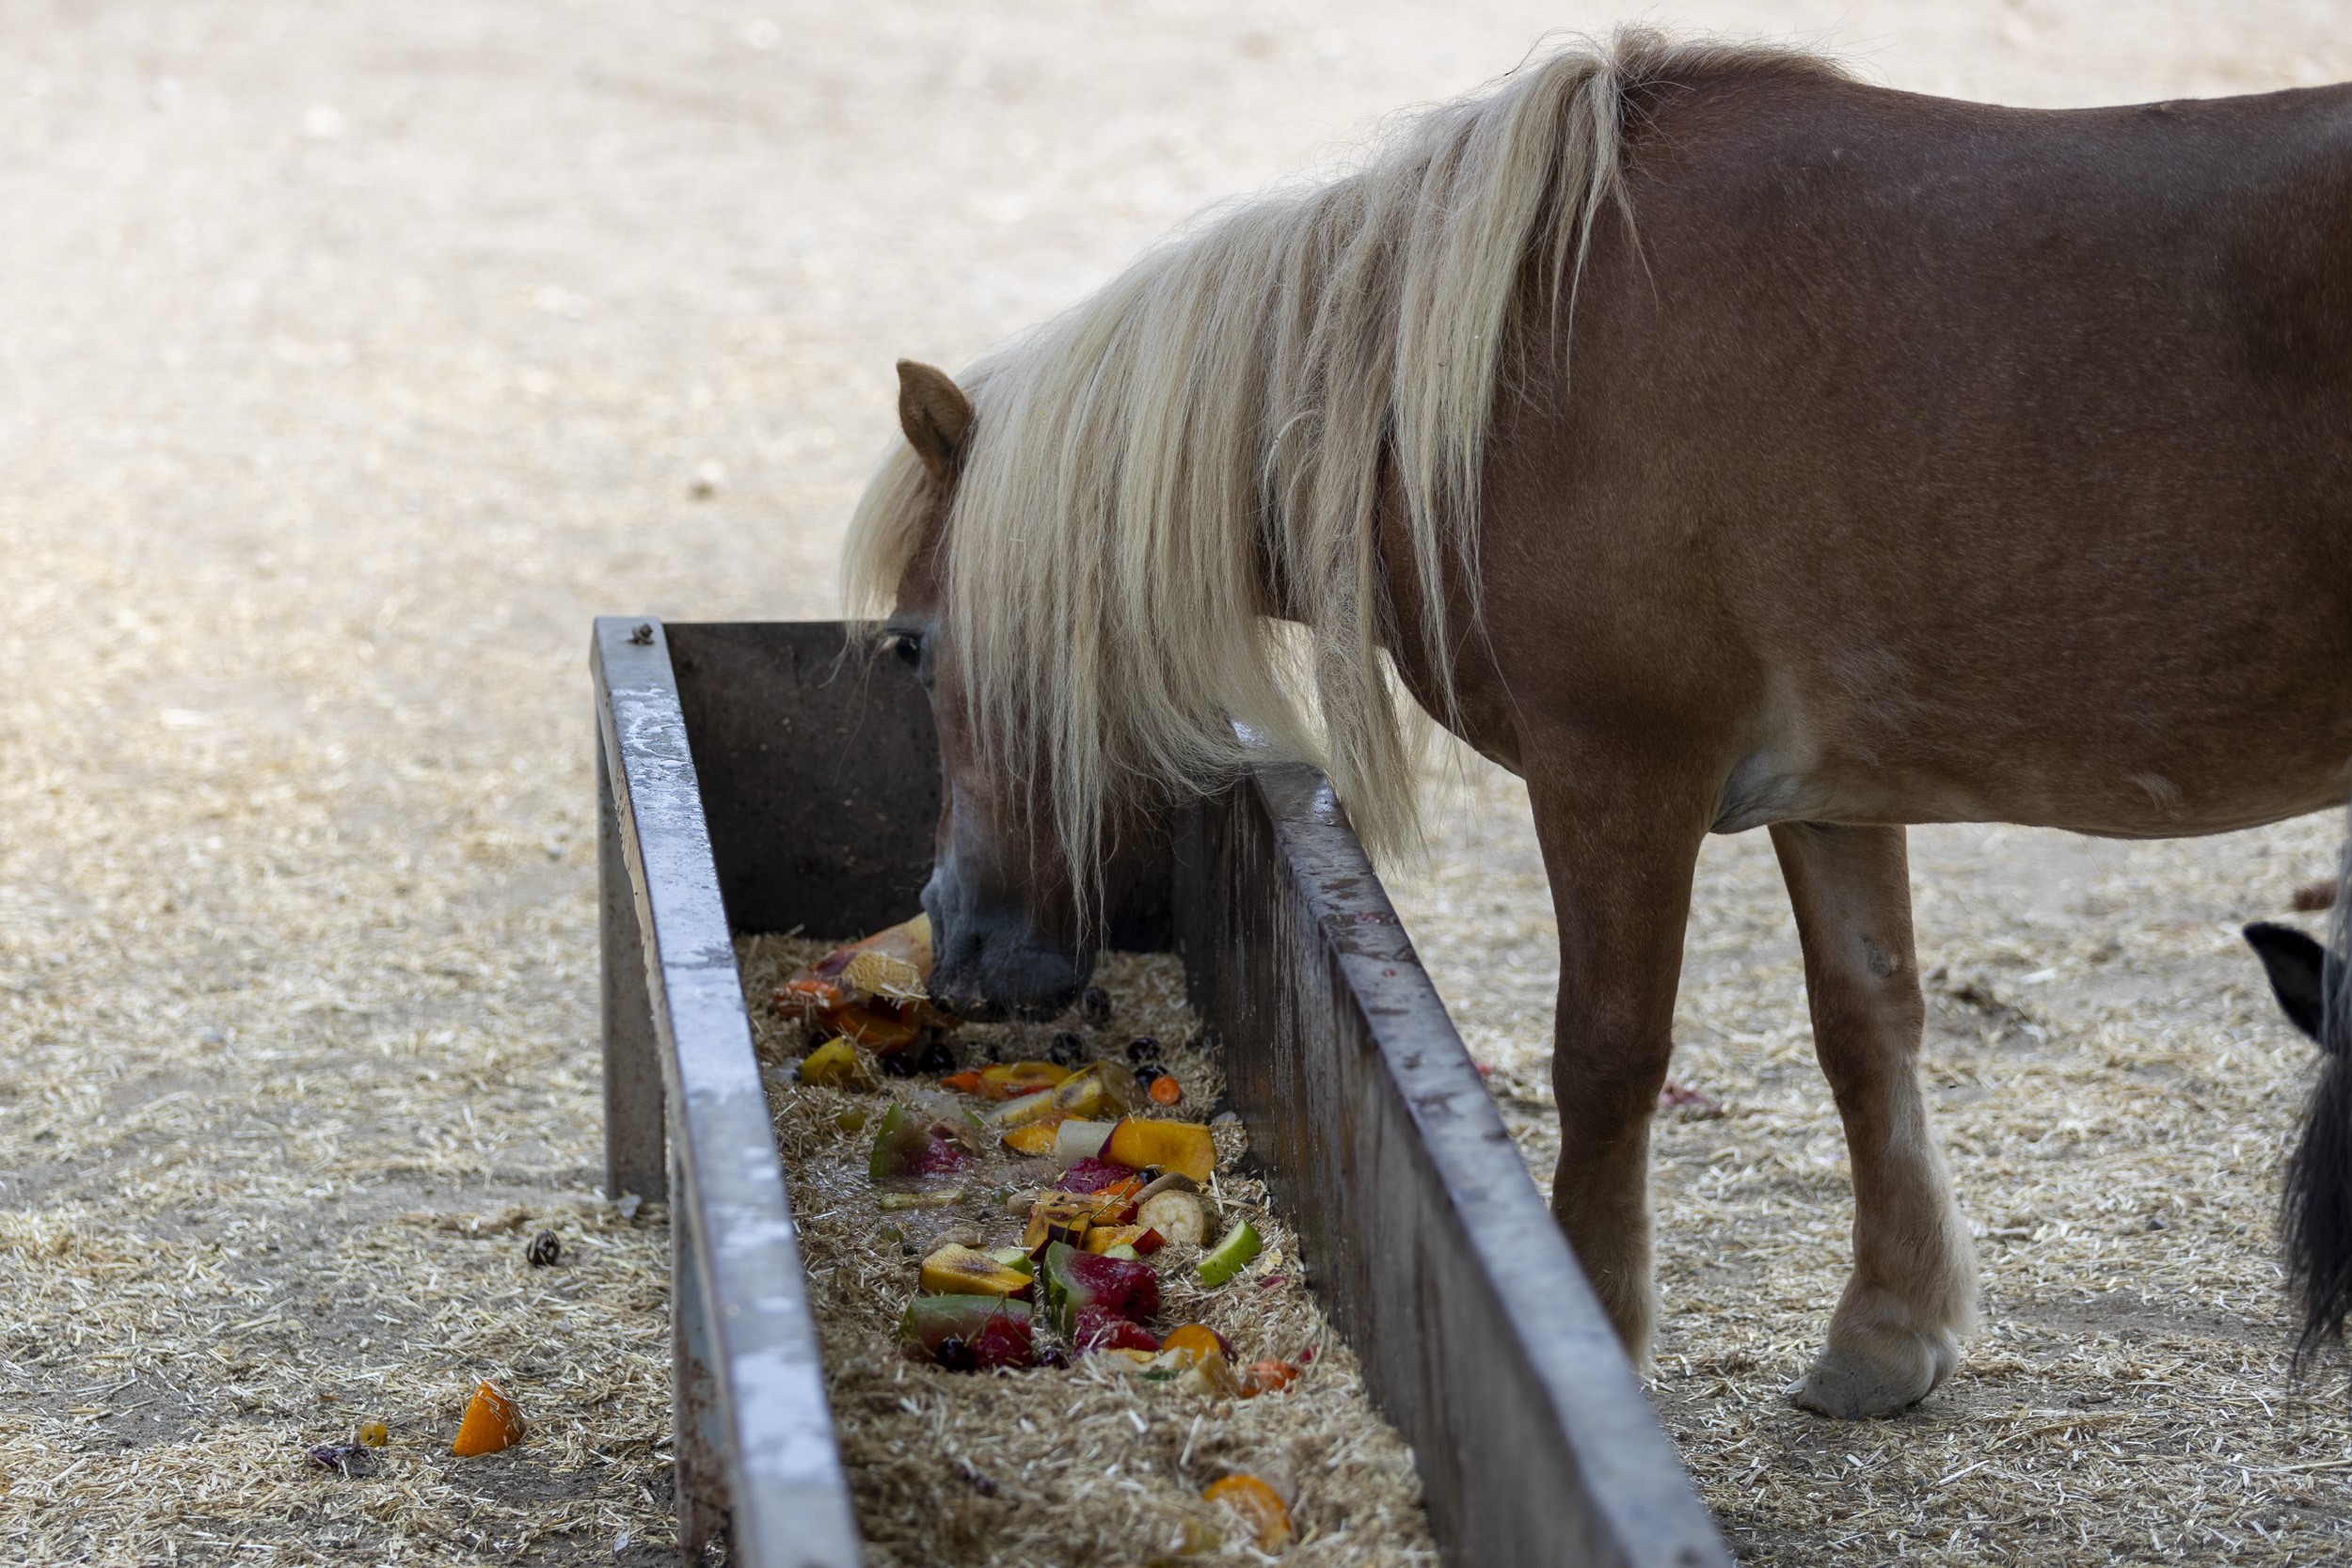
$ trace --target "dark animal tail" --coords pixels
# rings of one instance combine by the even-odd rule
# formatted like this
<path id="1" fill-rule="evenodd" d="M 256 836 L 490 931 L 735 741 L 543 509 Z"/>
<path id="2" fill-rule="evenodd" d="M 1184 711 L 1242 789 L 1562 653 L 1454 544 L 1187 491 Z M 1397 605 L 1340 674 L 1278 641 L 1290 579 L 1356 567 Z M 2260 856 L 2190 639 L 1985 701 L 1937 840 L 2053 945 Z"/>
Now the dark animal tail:
<path id="1" fill-rule="evenodd" d="M 2348 838 L 2340 875 L 2327 948 L 2287 927 L 2249 927 L 2246 936 L 2264 959 L 2279 999 L 2293 1022 L 2319 1044 L 2321 1059 L 2296 1146 L 2285 1164 L 2279 1224 L 2288 1284 L 2304 1318 L 2295 1357 L 2298 1371 L 2316 1351 L 2344 1343 L 2347 1319 L 2352 1317 L 2352 840 Z"/>

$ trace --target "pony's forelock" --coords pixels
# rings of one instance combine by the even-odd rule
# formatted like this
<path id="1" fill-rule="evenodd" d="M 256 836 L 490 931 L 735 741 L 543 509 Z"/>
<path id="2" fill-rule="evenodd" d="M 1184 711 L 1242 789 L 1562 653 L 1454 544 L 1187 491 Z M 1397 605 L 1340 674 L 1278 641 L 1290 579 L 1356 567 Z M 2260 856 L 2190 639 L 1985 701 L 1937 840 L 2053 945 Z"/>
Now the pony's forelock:
<path id="1" fill-rule="evenodd" d="M 1597 214 L 1623 199 L 1619 145 L 1628 92 L 1646 84 L 1724 68 L 1830 68 L 1782 51 L 1674 43 L 1630 29 L 1605 47 L 1583 43 L 1525 65 L 1490 92 L 1438 107 L 1404 125 L 1354 173 L 1318 189 L 1247 202 L 1147 255 L 1089 299 L 993 354 L 962 378 L 977 411 L 943 544 L 943 624 L 959 643 L 971 725 L 997 779 L 1030 790 L 1071 854 L 1084 905 L 1089 849 L 1102 844 L 1109 802 L 1141 794 L 1178 798 L 1217 789 L 1254 758 L 1281 754 L 1319 763 L 1375 853 L 1417 840 L 1417 745 L 1401 714 L 1376 524 L 1385 473 L 1399 492 L 1423 623 L 1417 630 L 1443 709 L 1453 705 L 1454 652 L 1475 632 L 1480 480 L 1496 388 L 1516 329 L 1563 327 Z M 845 577 L 854 602 L 870 610 L 888 599 L 934 506 L 921 466 L 902 450 L 873 482 L 853 523 Z M 1449 627 L 1447 589 L 1458 582 L 1472 594 L 1471 626 Z"/>

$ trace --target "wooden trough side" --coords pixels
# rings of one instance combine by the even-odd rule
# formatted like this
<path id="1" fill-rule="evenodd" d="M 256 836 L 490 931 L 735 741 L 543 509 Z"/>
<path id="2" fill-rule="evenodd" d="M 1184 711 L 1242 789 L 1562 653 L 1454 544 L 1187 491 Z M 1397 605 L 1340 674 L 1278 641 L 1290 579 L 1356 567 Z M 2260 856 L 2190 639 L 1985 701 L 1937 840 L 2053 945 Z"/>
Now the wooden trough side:
<path id="1" fill-rule="evenodd" d="M 628 1166 L 668 1144 L 672 1236 L 675 1465 L 680 1543 L 691 1557 L 723 1533 L 744 1568 L 856 1568 L 861 1551 L 824 1389 L 818 1345 L 669 651 L 659 623 L 598 618 L 591 655 L 597 694 L 609 1177 L 616 1199 L 633 1177 L 649 1196 L 650 1174 Z"/>
<path id="2" fill-rule="evenodd" d="M 1454 1564 L 1603 1564 L 1626 1568 L 1698 1568 L 1730 1561 L 1621 1351 L 1609 1323 L 1534 1186 L 1378 879 L 1321 773 L 1301 766 L 1261 766 L 1244 786 L 1198 809 L 1178 851 L 1173 908 L 1196 1008 L 1219 1035 L 1231 1096 L 1311 1258 L 1316 1293 L 1360 1359 L 1373 1398 L 1413 1447 L 1435 1536 Z"/>
<path id="3" fill-rule="evenodd" d="M 1196 1005 L 1220 1037 L 1232 1094 L 1271 1181 L 1303 1231 L 1325 1308 L 1359 1353 L 1373 1397 L 1413 1446 L 1438 1544 L 1459 1568 L 1571 1564 L 1713 1568 L 1726 1558 L 1341 811 L 1312 769 L 1271 766 L 1189 816 L 1171 866 L 1117 917 L 1119 946 L 1181 948 Z M 723 1529 L 738 1563 L 777 1568 L 857 1563 L 859 1541 L 834 1437 L 797 1247 L 732 951 L 732 934 L 795 928 L 840 934 L 902 918 L 922 883 L 941 793 L 925 695 L 895 664 L 847 660 L 840 623 L 678 624 L 609 618 L 596 622 L 609 1192 L 671 1196 L 680 1542 L 691 1551 Z"/>

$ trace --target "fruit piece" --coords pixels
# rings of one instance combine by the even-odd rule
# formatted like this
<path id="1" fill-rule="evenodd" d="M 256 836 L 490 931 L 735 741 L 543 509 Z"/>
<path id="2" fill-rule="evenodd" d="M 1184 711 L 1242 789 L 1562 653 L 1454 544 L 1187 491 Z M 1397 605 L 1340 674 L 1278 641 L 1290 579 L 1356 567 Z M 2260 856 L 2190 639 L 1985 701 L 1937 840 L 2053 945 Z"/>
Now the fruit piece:
<path id="1" fill-rule="evenodd" d="M 1101 1226 L 1089 1227 L 1082 1248 L 1089 1253 L 1107 1254 L 1115 1248 L 1126 1247 L 1130 1256 L 1140 1256 L 1135 1244 L 1148 1227 L 1134 1226 Z"/>
<path id="2" fill-rule="evenodd" d="M 977 1095 L 982 1092 L 982 1075 L 980 1070 L 968 1069 L 948 1075 L 942 1079 L 942 1086 L 963 1094 Z"/>
<path id="3" fill-rule="evenodd" d="M 802 1061 L 799 1070 L 801 1083 L 811 1085 L 844 1088 L 870 1086 L 870 1078 L 852 1043 L 846 1036 L 839 1036 L 819 1047 Z"/>
<path id="4" fill-rule="evenodd" d="M 1253 1364 L 1241 1378 L 1241 1391 L 1244 1398 L 1252 1398 L 1261 1394 L 1283 1392 L 1301 1376 L 1300 1369 L 1293 1364 L 1277 1359 L 1263 1359 Z"/>
<path id="5" fill-rule="evenodd" d="M 862 1131 L 868 1118 L 866 1111 L 861 1107 L 852 1106 L 845 1109 L 834 1117 L 835 1126 L 845 1133 L 854 1134 Z"/>
<path id="6" fill-rule="evenodd" d="M 1212 1250 L 1202 1256 L 1198 1266 L 1198 1275 L 1203 1287 L 1215 1289 L 1229 1281 L 1261 1251 L 1263 1243 L 1259 1235 L 1248 1222 L 1245 1220 L 1236 1223 Z"/>
<path id="7" fill-rule="evenodd" d="M 1040 1158 L 1051 1153 L 1057 1139 L 1059 1118 L 1034 1122 L 1014 1129 L 1005 1133 L 1002 1142 L 1007 1148 L 1015 1153 Z"/>
<path id="8" fill-rule="evenodd" d="M 1258 1549 L 1270 1555 L 1281 1552 L 1291 1542 L 1291 1526 L 1288 1508 L 1273 1487 L 1256 1476 L 1236 1473 L 1211 1484 L 1202 1495 L 1205 1500 L 1230 1508 L 1253 1532 Z"/>
<path id="9" fill-rule="evenodd" d="M 966 1195 L 963 1187 L 956 1186 L 923 1192 L 891 1192 L 881 1195 L 878 1200 L 878 1208 L 884 1212 L 915 1210 L 949 1208 L 962 1202 Z"/>
<path id="10" fill-rule="evenodd" d="M 820 1015 L 826 1025 L 875 1052 L 897 1053 L 913 1044 L 918 1037 L 917 1027 L 884 1010 L 890 1005 L 878 1002 L 866 1004 L 848 1004 L 826 1010 Z"/>
<path id="11" fill-rule="evenodd" d="M 1049 1192 L 1033 1206 L 1024 1238 L 1024 1246 L 1032 1252 L 1057 1241 L 1074 1246 L 1081 1245 L 1096 1207 L 1091 1197 Z"/>
<path id="12" fill-rule="evenodd" d="M 1162 1353 L 1181 1353 L 1195 1362 L 1207 1355 L 1219 1355 L 1230 1361 L 1233 1355 L 1230 1344 L 1216 1330 L 1198 1323 L 1186 1323 L 1172 1329 L 1160 1340 Z"/>
<path id="13" fill-rule="evenodd" d="M 975 1295 L 935 1295 L 914 1297 L 900 1319 L 898 1333 L 902 1347 L 913 1356 L 959 1370 L 990 1370 L 1028 1366 L 1034 1362 L 1031 1308 L 1026 1302 Z"/>
<path id="14" fill-rule="evenodd" d="M 1028 1252 L 1017 1247 L 1006 1247 L 989 1250 L 987 1256 L 1007 1268 L 1034 1278 L 1035 1263 Z"/>
<path id="15" fill-rule="evenodd" d="M 1047 1245 L 1042 1275 L 1049 1306 L 1064 1333 L 1070 1333 L 1080 1308 L 1098 1307 L 1139 1323 L 1156 1314 L 1159 1307 L 1159 1283 L 1153 1269 L 1139 1261 L 1117 1259 L 1083 1252 L 1058 1240 Z"/>
<path id="16" fill-rule="evenodd" d="M 1140 1255 L 1133 1244 L 1122 1243 L 1101 1250 L 1100 1256 L 1120 1260 L 1140 1261 Z"/>
<path id="17" fill-rule="evenodd" d="M 947 1135 L 947 1124 L 930 1122 L 903 1104 L 893 1103 L 878 1129 L 869 1156 L 869 1180 L 877 1183 L 898 1179 L 935 1174 L 961 1168 L 969 1158 L 963 1149 Z"/>
<path id="18" fill-rule="evenodd" d="M 1083 1037 L 1073 1032 L 1062 1032 L 1055 1036 L 1048 1048 L 1048 1055 L 1051 1060 L 1074 1068 L 1088 1060 L 1089 1054 Z"/>
<path id="19" fill-rule="evenodd" d="M 1138 1174 L 1130 1167 L 1086 1156 L 1066 1168 L 1056 1184 L 1058 1191 L 1074 1194 L 1093 1193 L 1110 1188 L 1127 1180 Z"/>
<path id="20" fill-rule="evenodd" d="M 1198 1194 L 1186 1191 L 1168 1189 L 1138 1202 L 1136 1211 L 1136 1222 L 1155 1231 L 1168 1242 L 1198 1246 L 1205 1241 L 1208 1227 L 1205 1209 Z"/>
<path id="21" fill-rule="evenodd" d="M 1050 1062 L 1025 1060 L 1006 1064 L 992 1065 L 979 1069 L 981 1087 L 978 1091 L 984 1098 L 1000 1101 L 1013 1099 L 1054 1087 L 1070 1076 L 1070 1069 Z"/>
<path id="22" fill-rule="evenodd" d="M 1150 1037 L 1139 1037 L 1130 1041 L 1126 1049 L 1126 1053 L 1130 1061 L 1139 1065 L 1153 1064 L 1161 1059 L 1162 1052 L 1159 1043 Z"/>
<path id="23" fill-rule="evenodd" d="M 1050 1117 L 1057 1120 L 1073 1114 L 1056 1101 L 1057 1088 L 1036 1092 L 1007 1101 L 985 1114 L 985 1122 L 991 1129 L 1006 1132 Z"/>
<path id="24" fill-rule="evenodd" d="M 1206 1125 L 1145 1119 L 1129 1115 L 1115 1124 L 1100 1157 L 1138 1169 L 1152 1167 L 1183 1174 L 1197 1183 L 1208 1182 L 1216 1167 L 1215 1140 Z"/>
<path id="25" fill-rule="evenodd" d="M 1174 1106 L 1181 1101 L 1183 1095 L 1181 1085 L 1172 1075 L 1162 1074 L 1152 1081 L 1149 1087 L 1149 1096 L 1153 1102 L 1163 1106 Z"/>
<path id="26" fill-rule="evenodd" d="M 1084 990 L 1081 997 L 1081 1011 L 1089 1022 L 1099 1025 L 1108 1022 L 1113 1013 L 1113 1001 L 1106 990 L 1098 986 L 1090 986 Z"/>
<path id="27" fill-rule="evenodd" d="M 1157 1350 L 1157 1341 L 1149 1332 L 1125 1316 L 1098 1306 L 1087 1306 L 1073 1309 L 1067 1332 L 1074 1348 L 1083 1353 L 1109 1350 L 1151 1352 Z"/>
<path id="28" fill-rule="evenodd" d="M 1016 1271 L 987 1253 L 951 1243 L 923 1259 L 919 1275 L 919 1287 L 925 1293 L 1009 1297 L 1025 1297 L 1034 1287 L 1030 1271 Z"/>
<path id="29" fill-rule="evenodd" d="M 388 1425 L 380 1420 L 359 1424 L 356 1436 L 360 1445 L 371 1448 L 385 1448 L 389 1442 Z"/>
<path id="30" fill-rule="evenodd" d="M 465 1412 L 451 1451 L 459 1457 L 474 1457 L 498 1452 L 515 1444 L 522 1436 L 523 1423 L 510 1397 L 487 1380 L 480 1382 Z"/>
<path id="31" fill-rule="evenodd" d="M 1108 1122 L 1073 1118 L 1059 1122 L 1052 1155 L 1057 1164 L 1068 1165 L 1092 1161 L 1099 1155 L 1114 1125 Z"/>

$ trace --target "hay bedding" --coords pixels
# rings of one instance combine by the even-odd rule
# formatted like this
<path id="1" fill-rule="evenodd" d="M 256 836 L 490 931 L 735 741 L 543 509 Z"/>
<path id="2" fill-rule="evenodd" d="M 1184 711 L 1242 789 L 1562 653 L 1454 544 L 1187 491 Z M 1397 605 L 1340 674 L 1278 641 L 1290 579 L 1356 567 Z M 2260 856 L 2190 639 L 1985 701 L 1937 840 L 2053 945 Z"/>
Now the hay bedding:
<path id="1" fill-rule="evenodd" d="M 1023 1222 L 1007 1212 L 1006 1193 L 1048 1183 L 1050 1164 L 1005 1156 L 980 1161 L 957 1178 L 969 1198 L 954 1209 L 879 1212 L 866 1168 L 873 1127 L 890 1100 L 940 1091 L 926 1080 L 882 1079 L 879 1093 L 802 1086 L 787 1069 L 808 1048 L 803 1024 L 763 1005 L 782 979 L 830 944 L 766 936 L 738 943 L 824 1348 L 829 1393 L 872 1564 L 1129 1565 L 1182 1557 L 1261 1560 L 1226 1512 L 1199 1501 L 1203 1486 L 1239 1469 L 1295 1489 L 1289 1564 L 1435 1564 L 1409 1449 L 1371 1408 L 1354 1357 L 1328 1329 L 1306 1287 L 1310 1261 L 1246 1164 L 1246 1136 L 1237 1123 L 1216 1124 L 1221 1163 L 1214 1189 L 1227 1218 L 1248 1217 L 1267 1250 L 1231 1284 L 1204 1291 L 1191 1274 L 1192 1249 L 1165 1249 L 1160 1325 L 1202 1321 L 1229 1338 L 1242 1362 L 1316 1352 L 1300 1380 L 1283 1394 L 1215 1402 L 1109 1370 L 1103 1358 L 1009 1374 L 956 1374 L 911 1362 L 897 1348 L 896 1321 L 914 1290 L 918 1259 L 947 1239 L 994 1247 L 1017 1243 Z M 1078 1027 L 1099 1055 L 1117 1057 L 1134 1036 L 1155 1037 L 1186 1095 L 1167 1116 L 1208 1121 L 1223 1099 L 1223 1079 L 1184 1005 L 1181 965 L 1167 957 L 1109 955 L 1096 974 L 1117 1007 L 1109 1024 L 965 1025 L 959 1036 L 966 1061 L 1042 1057 L 1054 1033 Z M 846 1132 L 836 1118 L 849 1110 L 867 1113 L 862 1130 Z"/>
<path id="2" fill-rule="evenodd" d="M 2236 924 L 2286 911 L 2296 884 L 2331 869 L 2342 819 L 2327 814 L 2219 840 L 2129 845 L 2008 828 L 1922 829 L 1912 836 L 1920 958 L 1931 983 L 1926 1067 L 1934 1119 L 1980 1252 L 1985 1321 L 1952 1384 L 1900 1419 L 1848 1425 L 1804 1415 L 1780 1396 L 1815 1349 L 1847 1267 L 1851 1207 L 1843 1140 L 1812 1053 L 1794 930 L 1765 834 L 1712 843 L 1704 858 L 1686 952 L 1674 1079 L 1708 1099 L 1660 1117 L 1653 1159 L 1663 1309 L 1653 1399 L 1735 1553 L 1754 1563 L 2329 1562 L 2352 1560 L 2352 1432 L 2341 1368 L 2296 1387 L 2271 1227 L 2279 1164 L 2309 1078 L 2311 1048 L 2283 1025 Z M 1547 1085 L 1555 941 L 1522 791 L 1482 767 L 1469 773 L 1431 868 L 1394 880 L 1399 902 L 1543 1186 L 1559 1145 Z"/>

